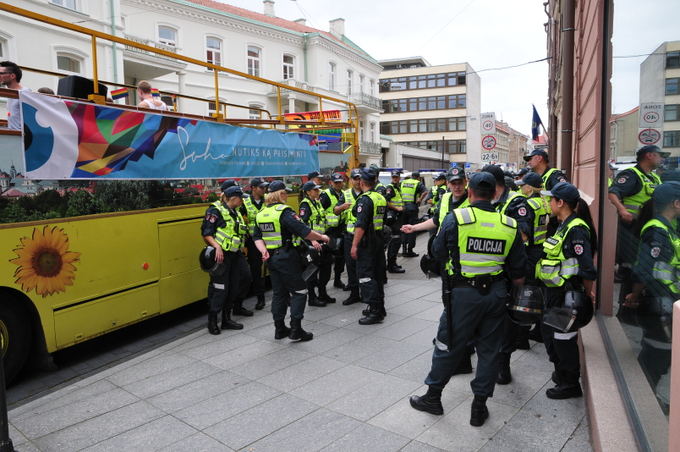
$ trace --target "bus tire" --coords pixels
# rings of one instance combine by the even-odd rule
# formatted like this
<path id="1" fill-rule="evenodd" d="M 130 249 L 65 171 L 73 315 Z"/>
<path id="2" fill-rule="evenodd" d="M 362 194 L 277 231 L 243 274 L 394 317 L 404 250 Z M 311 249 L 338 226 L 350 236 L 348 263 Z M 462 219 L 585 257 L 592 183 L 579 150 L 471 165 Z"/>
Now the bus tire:
<path id="1" fill-rule="evenodd" d="M 18 303 L 12 302 L 10 297 L 10 303 L 6 301 L 0 304 L 0 349 L 4 355 L 4 367 L 6 384 L 9 385 L 22 369 L 26 362 L 31 348 L 32 326 L 29 317 L 25 311 Z"/>

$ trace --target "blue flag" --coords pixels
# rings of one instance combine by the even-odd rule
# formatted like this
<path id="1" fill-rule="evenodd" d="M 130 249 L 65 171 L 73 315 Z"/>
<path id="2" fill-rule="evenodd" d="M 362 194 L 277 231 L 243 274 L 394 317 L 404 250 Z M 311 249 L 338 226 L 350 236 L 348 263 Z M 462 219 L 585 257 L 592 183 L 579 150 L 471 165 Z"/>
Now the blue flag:
<path id="1" fill-rule="evenodd" d="M 532 105 L 533 110 L 532 123 L 532 139 L 533 141 L 537 141 L 540 134 L 539 128 L 539 124 L 540 125 L 544 127 L 539 115 L 535 107 L 535 106 Z"/>

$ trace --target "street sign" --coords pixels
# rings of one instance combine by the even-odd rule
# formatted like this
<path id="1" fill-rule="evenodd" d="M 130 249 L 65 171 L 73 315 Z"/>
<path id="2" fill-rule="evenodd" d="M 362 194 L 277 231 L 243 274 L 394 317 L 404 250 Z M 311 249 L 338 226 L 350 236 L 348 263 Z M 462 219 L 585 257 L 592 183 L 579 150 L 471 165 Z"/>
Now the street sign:
<path id="1" fill-rule="evenodd" d="M 497 152 L 485 152 L 481 153 L 481 161 L 485 163 L 491 163 L 499 160 L 499 153 Z"/>
<path id="2" fill-rule="evenodd" d="M 639 121 L 639 127 L 642 129 L 661 129 L 663 126 L 663 119 L 664 103 L 641 103 L 639 112 L 640 116 Z"/>
<path id="3" fill-rule="evenodd" d="M 492 112 L 488 113 L 483 113 L 480 115 L 481 127 L 481 131 L 482 135 L 494 135 L 496 132 L 496 124 L 495 113 Z"/>
<path id="4" fill-rule="evenodd" d="M 489 151 L 493 150 L 496 147 L 497 141 L 495 137 L 490 135 L 487 135 L 482 138 L 482 146 L 484 150 Z"/>
<path id="5" fill-rule="evenodd" d="M 640 129 L 638 136 L 638 141 L 643 145 L 655 145 L 660 141 L 662 134 L 661 130 L 649 128 Z"/>

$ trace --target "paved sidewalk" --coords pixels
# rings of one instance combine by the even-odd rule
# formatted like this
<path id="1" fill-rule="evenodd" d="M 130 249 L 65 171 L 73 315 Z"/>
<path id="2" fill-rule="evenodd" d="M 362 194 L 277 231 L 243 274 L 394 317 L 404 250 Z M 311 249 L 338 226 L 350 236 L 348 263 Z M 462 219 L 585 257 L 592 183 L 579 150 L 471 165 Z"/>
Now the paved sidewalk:
<path id="1" fill-rule="evenodd" d="M 469 426 L 470 375 L 454 377 L 443 393 L 445 416 L 434 416 L 413 410 L 408 403 L 408 395 L 424 392 L 423 380 L 429 370 L 433 338 L 441 310 L 439 279 L 426 280 L 418 268 L 418 258 L 401 260 L 408 271 L 405 275 L 390 275 L 386 288 L 388 316 L 381 325 L 363 326 L 356 324 L 364 305 L 341 306 L 347 293 L 332 291 L 339 303 L 323 308 L 307 308 L 303 326 L 315 336 L 312 342 L 274 341 L 271 314 L 262 311 L 244 321 L 245 330 L 210 336 L 205 328 L 9 411 L 11 436 L 18 451 L 126 450 L 141 451 L 366 451 L 591 451 L 583 399 L 556 401 L 545 398 L 552 368 L 540 343 L 529 351 L 513 353 L 513 384 L 497 387 L 495 395 L 488 403 L 491 417 L 481 429 Z M 425 236 L 419 237 L 420 249 L 425 245 Z"/>

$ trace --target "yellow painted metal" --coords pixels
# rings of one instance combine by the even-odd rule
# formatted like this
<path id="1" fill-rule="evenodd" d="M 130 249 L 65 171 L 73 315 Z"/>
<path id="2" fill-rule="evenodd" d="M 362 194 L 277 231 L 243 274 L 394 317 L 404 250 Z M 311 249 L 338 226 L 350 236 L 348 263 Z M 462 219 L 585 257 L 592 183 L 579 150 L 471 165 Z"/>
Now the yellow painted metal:
<path id="1" fill-rule="evenodd" d="M 215 100 L 215 112 L 212 116 L 219 120 L 224 119 L 225 115 L 221 111 L 220 103 L 219 88 L 219 75 L 217 70 L 213 68 L 214 78 Z"/>
<path id="2" fill-rule="evenodd" d="M 284 123 L 285 121 L 282 110 L 282 104 L 281 87 L 277 85 L 277 96 L 278 116 L 280 123 Z"/>

